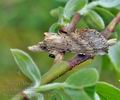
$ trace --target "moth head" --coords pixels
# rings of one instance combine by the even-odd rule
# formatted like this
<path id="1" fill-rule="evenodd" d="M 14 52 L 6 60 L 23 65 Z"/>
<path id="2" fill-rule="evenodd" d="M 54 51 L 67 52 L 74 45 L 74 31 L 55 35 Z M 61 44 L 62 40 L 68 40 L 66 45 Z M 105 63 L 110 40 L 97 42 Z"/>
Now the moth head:
<path id="1" fill-rule="evenodd" d="M 36 51 L 47 51 L 47 47 L 44 42 L 40 42 L 36 45 L 35 45 L 28 47 L 28 49 L 35 52 Z"/>

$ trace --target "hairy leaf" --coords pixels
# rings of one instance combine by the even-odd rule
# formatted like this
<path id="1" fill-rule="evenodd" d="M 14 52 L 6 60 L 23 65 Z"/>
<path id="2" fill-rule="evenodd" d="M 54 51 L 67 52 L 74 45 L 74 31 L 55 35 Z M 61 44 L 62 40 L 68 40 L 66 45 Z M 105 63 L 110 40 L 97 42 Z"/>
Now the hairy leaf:
<path id="1" fill-rule="evenodd" d="M 119 73 L 120 71 L 120 42 L 117 43 L 113 46 L 109 48 L 108 55 L 115 68 Z"/>
<path id="2" fill-rule="evenodd" d="M 99 14 L 92 10 L 90 11 L 85 15 L 84 19 L 91 29 L 92 28 L 99 30 L 103 30 L 105 27 L 105 26 L 104 22 L 102 18 Z"/>
<path id="3" fill-rule="evenodd" d="M 120 40 L 120 23 L 116 26 L 115 30 L 117 37 L 118 40 Z"/>
<path id="4" fill-rule="evenodd" d="M 43 94 L 37 94 L 35 95 L 36 99 L 34 100 L 44 100 L 44 98 Z"/>
<path id="5" fill-rule="evenodd" d="M 89 69 L 82 69 L 74 73 L 67 78 L 65 82 L 66 83 L 69 85 L 75 86 L 78 87 L 86 87 L 90 86 L 95 85 L 98 80 L 98 74 L 96 70 L 92 68 L 87 68 Z"/>
<path id="6" fill-rule="evenodd" d="M 120 4 L 120 0 L 99 0 L 99 4 L 100 6 L 109 8 L 118 6 Z"/>
<path id="7" fill-rule="evenodd" d="M 71 100 L 69 96 L 63 91 L 65 90 L 54 90 L 51 95 L 50 98 L 50 100 Z"/>
<path id="8" fill-rule="evenodd" d="M 70 19 L 74 13 L 78 11 L 85 6 L 88 2 L 88 0 L 69 0 L 65 6 L 64 10 L 64 14 L 63 14 L 66 19 Z"/>
<path id="9" fill-rule="evenodd" d="M 60 28 L 60 24 L 58 23 L 54 23 L 54 25 L 53 23 L 49 29 L 49 32 L 55 33 L 59 33 L 58 32 Z"/>
<path id="10" fill-rule="evenodd" d="M 108 10 L 104 8 L 99 7 L 95 7 L 95 9 L 94 10 L 101 16 L 104 21 L 106 25 L 110 23 L 111 20 L 115 17 L 114 14 L 113 14 Z"/>
<path id="11" fill-rule="evenodd" d="M 51 10 L 50 14 L 54 17 L 59 17 L 63 12 L 63 7 L 57 7 L 59 8 L 54 8 L 56 9 Z"/>
<path id="12" fill-rule="evenodd" d="M 28 54 L 21 50 L 15 49 L 11 49 L 11 51 L 16 62 L 20 69 L 23 73 L 23 74 L 29 78 L 30 80 L 36 84 L 40 84 L 40 81 L 41 75 L 37 66 L 32 59 Z"/>
<path id="13" fill-rule="evenodd" d="M 70 96 L 71 100 L 92 100 L 94 99 L 90 98 L 88 94 L 83 90 L 77 90 L 69 89 L 65 89 L 65 92 Z"/>

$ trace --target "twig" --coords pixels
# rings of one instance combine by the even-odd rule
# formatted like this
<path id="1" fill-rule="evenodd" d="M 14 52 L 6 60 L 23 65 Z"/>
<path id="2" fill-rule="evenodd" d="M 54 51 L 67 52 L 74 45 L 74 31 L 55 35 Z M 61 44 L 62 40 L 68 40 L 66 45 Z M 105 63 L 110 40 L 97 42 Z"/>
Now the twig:
<path id="1" fill-rule="evenodd" d="M 105 29 L 103 32 L 101 32 L 103 36 L 107 39 L 110 37 L 115 28 L 118 23 L 120 23 L 120 11 L 117 15 L 110 23 Z"/>
<path id="2" fill-rule="evenodd" d="M 108 24 L 108 25 L 103 32 L 101 32 L 103 36 L 105 36 L 105 38 L 107 38 L 108 39 L 109 38 L 114 30 L 117 24 L 120 23 L 120 12 L 117 14 L 117 16 L 111 21 L 110 24 Z M 78 55 L 75 58 L 70 61 L 69 61 L 70 67 L 73 67 L 89 59 L 92 57 L 90 55 Z M 76 26 L 76 25 L 78 22 L 77 21 L 74 21 L 75 22 L 75 24 L 72 24 Z M 78 16 L 78 15 L 76 15 L 73 17 L 73 19 L 76 18 L 75 16 Z M 69 27 L 65 27 L 68 28 L 68 29 L 65 30 L 70 30 L 69 28 L 70 28 L 70 26 Z M 73 21 L 70 22 L 73 23 Z M 74 27 L 74 26 L 71 26 Z M 93 55 L 92 58 L 93 58 Z M 80 16 L 80 15 L 79 15 Z M 80 19 L 79 19 L 80 20 Z"/>
<path id="3" fill-rule="evenodd" d="M 57 66 L 58 67 L 57 72 L 58 73 L 53 74 L 55 73 L 51 73 L 52 71 L 48 71 L 44 76 L 43 74 L 42 80 L 42 84 L 45 84 L 50 82 L 54 80 L 65 73 L 73 68 L 77 65 L 78 65 L 83 62 L 94 57 L 95 56 L 85 55 L 77 55 L 77 56 L 72 59 L 73 60 L 68 61 L 68 65 L 67 65 L 63 67 Z M 100 32 L 107 38 L 108 38 L 112 35 L 111 34 L 113 31 L 115 27 L 120 21 L 120 13 L 117 14 L 117 15 L 106 28 L 103 32 Z M 73 21 L 76 17 L 74 17 L 79 15 L 75 15 L 72 20 L 72 21 L 71 20 L 72 26 L 71 24 L 63 29 L 65 29 L 65 30 L 69 31 L 73 31 L 73 30 L 76 26 L 78 22 L 77 23 L 78 18 L 76 21 Z M 72 27 L 70 30 L 71 25 Z M 54 72 L 56 70 L 53 71 Z M 80 21 L 80 18 L 79 19 Z"/>
<path id="4" fill-rule="evenodd" d="M 73 68 L 77 65 L 78 65 L 83 62 L 91 58 L 94 58 L 90 55 L 86 55 L 78 54 L 79 55 L 75 56 L 72 60 L 68 61 L 70 69 L 71 68 Z"/>
<path id="5" fill-rule="evenodd" d="M 112 34 L 112 33 L 114 30 L 117 24 L 120 23 L 120 11 L 115 18 L 109 23 L 111 24 L 108 24 L 108 25 L 103 32 L 100 33 L 104 36 L 106 36 L 104 37 L 108 39 Z M 91 56 L 89 55 L 79 56 L 77 55 L 74 59 L 69 62 L 71 67 L 73 67 L 91 58 Z"/>
<path id="6" fill-rule="evenodd" d="M 68 62 L 64 61 L 60 61 L 62 62 L 55 63 L 48 72 L 43 75 L 41 79 L 41 83 L 42 85 L 48 83 L 49 83 L 56 79 L 71 69 L 71 68 Z"/>
<path id="7" fill-rule="evenodd" d="M 81 17 L 82 16 L 78 13 L 76 13 L 73 17 L 69 25 L 62 28 L 61 31 L 69 33 L 70 32 L 74 31 L 76 28 L 76 26 L 79 21 Z"/>
<path id="8" fill-rule="evenodd" d="M 76 56 L 71 60 L 69 61 L 64 62 L 66 61 L 62 61 L 58 63 L 57 63 L 54 65 L 52 67 L 49 71 L 42 76 L 41 83 L 42 85 L 48 83 L 49 83 L 61 76 L 65 73 L 73 68 L 79 64 L 85 61 L 86 60 L 90 59 L 92 57 L 88 55 L 87 56 L 85 55 L 78 55 Z"/>

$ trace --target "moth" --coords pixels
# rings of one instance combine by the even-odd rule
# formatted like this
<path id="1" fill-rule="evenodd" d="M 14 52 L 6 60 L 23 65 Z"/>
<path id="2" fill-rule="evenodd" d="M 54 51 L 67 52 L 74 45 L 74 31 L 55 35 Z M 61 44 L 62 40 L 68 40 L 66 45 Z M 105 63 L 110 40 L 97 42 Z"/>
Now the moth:
<path id="1" fill-rule="evenodd" d="M 68 33 L 63 31 L 62 31 L 56 34 L 57 33 L 52 33 L 46 32 L 44 33 L 45 37 L 44 40 L 40 42 L 36 45 L 32 46 L 29 47 L 29 50 L 36 51 L 44 51 L 48 52 L 50 57 L 55 58 L 55 60 L 59 60 L 63 59 L 63 56 L 65 52 L 71 52 L 77 54 L 91 55 L 92 56 L 98 54 L 103 54 L 107 52 L 109 47 L 110 46 L 114 44 L 114 41 L 112 40 L 108 40 L 99 32 L 94 29 L 77 29 L 73 32 Z"/>

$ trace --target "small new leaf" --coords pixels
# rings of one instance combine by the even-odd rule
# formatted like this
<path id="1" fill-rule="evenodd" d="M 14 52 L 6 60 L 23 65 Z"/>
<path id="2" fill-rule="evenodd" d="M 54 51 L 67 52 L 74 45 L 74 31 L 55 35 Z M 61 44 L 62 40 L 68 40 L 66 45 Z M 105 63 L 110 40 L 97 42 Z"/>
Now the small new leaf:
<path id="1" fill-rule="evenodd" d="M 62 14 L 60 13 L 63 13 L 63 7 L 57 7 L 59 8 L 52 9 L 50 12 L 50 14 L 54 17 L 58 17 Z"/>
<path id="2" fill-rule="evenodd" d="M 49 32 L 56 33 L 57 34 L 60 27 L 60 24 L 58 23 L 54 23 L 54 25 L 53 23 L 49 29 Z"/>

